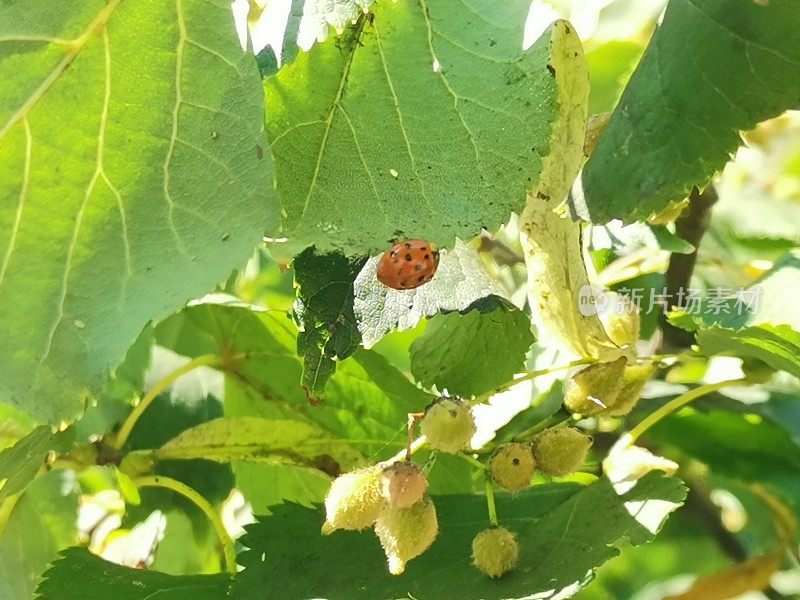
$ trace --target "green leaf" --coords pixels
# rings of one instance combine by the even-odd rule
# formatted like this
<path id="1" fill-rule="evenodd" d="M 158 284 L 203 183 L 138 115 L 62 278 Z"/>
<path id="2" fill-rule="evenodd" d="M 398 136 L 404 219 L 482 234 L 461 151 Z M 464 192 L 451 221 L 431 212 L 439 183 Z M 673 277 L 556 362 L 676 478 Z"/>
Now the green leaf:
<path id="1" fill-rule="evenodd" d="M 397 290 L 389 288 L 378 281 L 376 274 L 376 268 L 380 257 L 373 257 L 369 259 L 355 281 L 355 313 L 365 347 L 372 347 L 387 333 L 395 329 L 404 330 L 413 328 L 424 317 L 433 315 L 440 311 L 462 310 L 477 300 L 492 294 L 501 295 L 504 289 L 489 273 L 480 256 L 473 245 L 457 240 L 453 249 L 440 251 L 440 262 L 433 280 L 413 290 Z"/>
<path id="2" fill-rule="evenodd" d="M 299 399 L 271 397 L 267 399 L 250 393 L 233 379 L 226 384 L 226 414 L 233 416 L 258 416 L 270 419 L 293 419 L 315 424 L 334 440 L 329 450 L 323 444 L 319 449 L 320 454 L 327 452 L 343 457 L 339 440 L 347 440 L 350 445 L 360 451 L 364 459 L 378 460 L 392 456 L 405 445 L 407 414 L 419 412 L 434 400 L 433 396 L 419 389 L 380 355 L 363 349 L 356 352 L 349 360 L 342 362 L 329 383 L 325 401 L 317 405 L 310 405 L 301 391 Z M 352 463 L 340 465 L 343 470 L 358 465 Z M 296 366 L 299 373 L 299 361 Z"/>
<path id="3" fill-rule="evenodd" d="M 306 397 L 300 385 L 302 365 L 296 354 L 296 344 L 297 328 L 287 313 L 280 311 L 266 311 L 259 307 L 248 305 L 230 297 L 218 296 L 189 306 L 173 317 L 160 324 L 155 330 L 158 343 L 184 356 L 193 357 L 209 354 L 228 357 L 224 364 L 225 371 L 257 389 L 264 396 L 300 404 L 306 403 Z"/>
<path id="4" fill-rule="evenodd" d="M 77 3 L 34 0 L 2 3 L 0 14 L 0 202 L 6 209 L 0 217 L 0 337 L 8 351 L 0 355 L 0 394 L 42 421 L 54 423 L 75 417 L 83 408 L 86 391 L 97 392 L 109 370 L 117 366 L 147 321 L 164 317 L 188 299 L 204 293 L 248 257 L 264 232 L 277 229 L 279 211 L 271 189 L 271 158 L 263 128 L 263 94 L 254 57 L 241 51 L 228 2 L 97 1 Z"/>
<path id="5" fill-rule="evenodd" d="M 273 506 L 287 502 L 291 502 L 310 507 L 323 502 L 331 483 L 331 477 L 319 470 L 298 465 L 237 462 L 234 466 L 236 485 L 251 506 L 254 513 L 261 514 L 270 514 Z"/>
<path id="6" fill-rule="evenodd" d="M 335 247 L 350 255 L 383 250 L 395 238 L 423 238 L 443 248 L 452 247 L 455 238 L 470 239 L 484 227 L 494 229 L 525 204 L 525 188 L 535 186 L 548 147 L 551 125 L 558 112 L 554 79 L 548 67 L 551 49 L 549 32 L 526 51 L 521 48 L 529 1 L 515 0 L 491 6 L 477 0 L 454 4 L 446 0 L 377 2 L 370 17 L 364 15 L 340 37 L 315 46 L 266 82 L 267 131 L 276 157 L 277 190 L 285 210 L 285 231 L 297 251 L 314 243 L 321 252 Z M 431 139 L 447 140 L 446 144 L 431 143 Z M 308 81 L 314 81 L 313 93 L 309 93 Z"/>
<path id="7" fill-rule="evenodd" d="M 695 251 L 695 247 L 690 243 L 684 240 L 673 233 L 665 225 L 651 225 L 649 227 L 653 234 L 657 243 L 660 248 L 669 252 L 680 254 L 690 254 Z"/>
<path id="8" fill-rule="evenodd" d="M 290 419 L 318 425 L 333 439 L 346 439 L 366 457 L 375 454 L 392 455 L 403 445 L 407 413 L 420 411 L 433 400 L 432 396 L 419 389 L 378 353 L 360 349 L 347 360 L 341 362 L 326 389 L 325 401 L 317 406 L 310 405 L 300 385 L 302 364 L 296 353 L 296 328 L 287 314 L 276 311 L 257 311 L 241 303 L 227 305 L 205 302 L 188 307 L 156 329 L 159 342 L 184 355 L 218 354 L 228 357 L 223 363 L 226 375 L 225 412 L 227 416 L 256 416 L 268 419 Z"/>
<path id="9" fill-rule="evenodd" d="M 766 3 L 731 0 L 675 0 L 669 3 L 661 25 L 656 31 L 584 171 L 582 216 L 598 224 L 618 217 L 628 222 L 646 217 L 666 207 L 668 203 L 685 197 L 693 186 L 705 186 L 713 174 L 722 168 L 740 143 L 739 131 L 753 128 L 759 122 L 800 105 L 800 13 L 794 0 L 772 0 Z"/>
<path id="10" fill-rule="evenodd" d="M 297 349 L 304 362 L 302 383 L 309 397 L 316 400 L 322 400 L 326 384 L 337 368 L 335 360 L 345 359 L 358 349 L 361 339 L 354 312 L 354 281 L 367 260 L 361 257 L 348 258 L 338 253 L 317 254 L 314 248 L 309 248 L 296 257 L 294 262 L 297 297 L 295 315 L 301 330 L 298 336 Z"/>
<path id="11" fill-rule="evenodd" d="M 597 114 L 612 110 L 644 49 L 639 42 L 632 40 L 612 40 L 586 53 L 590 77 L 590 92 L 588 109 L 590 114 Z"/>
<path id="12" fill-rule="evenodd" d="M 707 355 L 726 354 L 759 359 L 777 370 L 784 370 L 800 378 L 800 312 L 789 309 L 796 304 L 795 294 L 800 287 L 800 250 L 793 250 L 779 259 L 768 273 L 748 290 L 734 294 L 734 290 L 724 290 L 721 297 L 707 298 L 701 307 L 691 311 L 687 309 L 670 313 L 669 320 L 676 326 L 694 332 L 701 351 Z"/>
<path id="13" fill-rule="evenodd" d="M 763 481 L 774 475 L 794 475 L 800 468 L 800 448 L 780 425 L 753 412 L 734 413 L 723 410 L 713 410 L 702 412 L 692 409 L 686 409 L 658 424 L 647 435 L 663 445 L 674 447 L 706 464 L 716 473 L 753 481 Z"/>
<path id="14" fill-rule="evenodd" d="M 221 600 L 231 597 L 232 577 L 228 574 L 177 576 L 116 565 L 91 554 L 88 550 L 81 548 L 70 548 L 63 552 L 61 557 L 51 565 L 36 591 L 38 600 L 87 600 L 87 590 L 93 598 L 114 598 L 118 600 L 148 600 L 156 597 L 160 600 Z"/>
<path id="15" fill-rule="evenodd" d="M 303 462 L 312 460 L 324 450 L 340 463 L 351 464 L 359 459 L 359 454 L 349 448 L 347 439 L 334 439 L 324 433 L 319 427 L 299 421 L 265 419 L 257 417 L 229 417 L 215 419 L 183 431 L 152 454 L 159 460 L 181 460 L 201 458 L 218 462 L 231 462 L 235 460 L 283 460 Z"/>
<path id="16" fill-rule="evenodd" d="M 239 555 L 239 563 L 246 569 L 237 576 L 236 598 L 242 600 L 262 598 L 265 585 L 269 585 L 274 596 L 286 600 L 321 598 L 380 600 L 411 597 L 424 600 L 453 597 L 454 582 L 458 581 L 459 597 L 467 600 L 529 597 L 534 594 L 584 584 L 590 571 L 619 553 L 612 545 L 626 538 L 636 545 L 652 540 L 653 534 L 632 517 L 624 503 L 652 500 L 681 503 L 686 492 L 678 480 L 649 475 L 624 496 L 617 496 L 606 480 L 585 488 L 571 484 L 542 485 L 514 497 L 504 494 L 498 495 L 498 512 L 502 524 L 516 533 L 520 546 L 520 566 L 499 580 L 490 580 L 470 565 L 470 545 L 474 536 L 487 527 L 485 499 L 479 495 L 454 495 L 433 497 L 439 520 L 440 533 L 430 550 L 410 563 L 402 576 L 390 576 L 386 570 L 385 559 L 373 532 L 338 532 L 324 537 L 319 532 L 324 518 L 320 512 L 293 505 L 274 507 L 272 515 L 249 527 L 241 542 L 250 549 Z"/>
<path id="17" fill-rule="evenodd" d="M 16 501 L 6 523 L 0 525 L 0 597 L 4 600 L 30 600 L 41 575 L 60 550 L 78 543 L 76 523 L 78 507 L 78 489 L 73 475 L 66 470 L 50 471 L 34 481 Z"/>
<path id="18" fill-rule="evenodd" d="M 509 302 L 496 296 L 490 296 L 472 304 L 463 311 L 438 315 L 431 319 L 424 334 L 411 345 L 411 371 L 416 380 L 427 386 L 436 385 L 439 390 L 447 389 L 451 393 L 467 397 L 477 395 L 491 390 L 511 379 L 514 374 L 524 370 L 525 356 L 534 340 L 528 317 Z"/>
<path id="19" fill-rule="evenodd" d="M 49 426 L 40 426 L 33 430 L 10 447 L 0 452 L 0 482 L 4 482 L 0 489 L 0 503 L 10 496 L 22 492 L 35 477 L 44 464 L 47 453 L 51 450 L 65 450 L 71 442 L 74 432 L 70 430 L 55 434 Z"/>

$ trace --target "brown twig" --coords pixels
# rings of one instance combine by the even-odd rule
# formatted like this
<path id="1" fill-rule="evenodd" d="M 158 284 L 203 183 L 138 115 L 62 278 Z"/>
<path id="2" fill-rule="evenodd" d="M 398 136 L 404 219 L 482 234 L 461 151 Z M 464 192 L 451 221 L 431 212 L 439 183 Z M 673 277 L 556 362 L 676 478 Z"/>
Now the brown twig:
<path id="1" fill-rule="evenodd" d="M 677 236 L 690 243 L 695 247 L 694 253 L 686 254 L 672 253 L 665 277 L 665 282 L 667 297 L 674 301 L 674 306 L 679 308 L 685 303 L 686 295 L 697 260 L 698 249 L 710 222 L 712 206 L 719 200 L 714 185 L 709 185 L 702 193 L 695 187 L 690 196 L 689 205 L 675 223 Z M 662 351 L 689 347 L 695 339 L 691 333 L 675 327 L 668 323 L 665 316 L 662 316 L 663 341 L 661 347 Z"/>

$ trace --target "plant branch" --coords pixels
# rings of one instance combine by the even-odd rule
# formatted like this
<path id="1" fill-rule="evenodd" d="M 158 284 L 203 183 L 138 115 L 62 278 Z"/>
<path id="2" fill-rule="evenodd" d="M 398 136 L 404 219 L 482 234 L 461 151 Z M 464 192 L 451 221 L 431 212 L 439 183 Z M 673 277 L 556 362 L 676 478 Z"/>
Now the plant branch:
<path id="1" fill-rule="evenodd" d="M 680 308 L 686 299 L 686 291 L 689 287 L 697 260 L 699 246 L 711 220 L 711 211 L 718 198 L 714 185 L 709 184 L 702 193 L 696 187 L 691 191 L 689 204 L 684 212 L 675 222 L 677 236 L 692 244 L 696 250 L 689 254 L 672 253 L 665 276 L 667 298 L 678 300 L 676 306 Z M 663 334 L 662 349 L 684 348 L 691 346 L 694 338 L 693 334 L 673 326 L 666 321 L 666 316 L 662 314 L 662 326 Z"/>
<path id="2" fill-rule="evenodd" d="M 222 362 L 222 358 L 216 355 L 203 355 L 192 360 L 171 372 L 159 381 L 148 391 L 134 408 L 123 423 L 113 443 L 114 448 L 121 449 L 127 441 L 137 421 L 154 400 L 180 377 L 197 368 L 204 366 L 216 366 Z"/>
<path id="3" fill-rule="evenodd" d="M 194 489 L 179 481 L 165 476 L 145 476 L 134 479 L 134 483 L 140 487 L 158 487 L 172 490 L 187 499 L 203 512 L 210 522 L 218 535 L 223 551 L 226 571 L 233 574 L 237 571 L 235 550 L 233 541 L 225 528 L 220 516 L 207 500 Z"/>

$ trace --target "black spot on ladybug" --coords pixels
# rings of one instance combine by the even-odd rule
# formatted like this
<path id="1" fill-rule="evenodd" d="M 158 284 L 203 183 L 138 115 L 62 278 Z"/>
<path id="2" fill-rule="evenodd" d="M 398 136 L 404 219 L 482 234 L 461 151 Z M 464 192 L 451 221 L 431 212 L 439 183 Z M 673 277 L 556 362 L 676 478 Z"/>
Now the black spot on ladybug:
<path id="1" fill-rule="evenodd" d="M 552 76 L 554 77 L 556 75 L 556 71 L 554 67 L 550 64 L 548 63 L 546 66 L 547 69 L 551 75 Z"/>
<path id="2" fill-rule="evenodd" d="M 420 271 L 424 268 L 423 265 L 418 263 L 418 264 L 415 265 L 415 269 L 416 271 Z"/>
<path id="3" fill-rule="evenodd" d="M 402 281 L 401 280 L 400 285 L 405 288 L 407 285 L 407 281 Z"/>
<path id="4" fill-rule="evenodd" d="M 428 260 L 430 258 L 430 254 L 425 254 L 424 257 L 425 260 Z"/>
<path id="5" fill-rule="evenodd" d="M 427 251 L 427 247 L 425 246 L 423 246 L 419 249 L 424 252 L 425 251 Z"/>
<path id="6" fill-rule="evenodd" d="M 425 276 L 423 275 L 421 276 L 419 276 L 417 280 L 419 282 L 423 282 L 425 278 Z"/>
<path id="7" fill-rule="evenodd" d="M 571 30 L 569 26 L 567 25 L 565 25 L 565 32 L 568 34 L 572 33 L 571 32 Z"/>
<path id="8" fill-rule="evenodd" d="M 516 466 L 520 464 L 520 462 L 519 458 L 516 458 L 516 457 L 512 459 L 512 464 Z"/>
<path id="9" fill-rule="evenodd" d="M 407 261 L 411 261 L 412 259 L 412 255 L 409 253 L 408 252 L 405 256 L 405 260 Z"/>
<path id="10" fill-rule="evenodd" d="M 410 249 L 412 246 L 412 244 L 408 242 L 407 242 L 404 244 L 407 249 Z"/>

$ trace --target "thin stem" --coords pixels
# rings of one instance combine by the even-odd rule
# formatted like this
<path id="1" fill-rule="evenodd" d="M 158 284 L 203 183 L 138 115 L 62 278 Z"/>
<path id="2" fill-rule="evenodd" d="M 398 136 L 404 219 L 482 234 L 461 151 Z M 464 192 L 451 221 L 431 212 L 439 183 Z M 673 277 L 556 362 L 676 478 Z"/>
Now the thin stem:
<path id="1" fill-rule="evenodd" d="M 387 466 L 399 461 L 405 460 L 427 444 L 427 437 L 423 435 L 414 440 L 410 445 L 399 452 L 392 457 L 380 463 L 382 465 Z"/>
<path id="2" fill-rule="evenodd" d="M 144 412 L 160 394 L 170 387 L 178 378 L 195 369 L 204 366 L 213 366 L 221 364 L 222 358 L 216 355 L 203 355 L 188 362 L 170 373 L 155 384 L 143 397 L 130 413 L 122 425 L 113 444 L 116 449 L 122 448 L 127 441 L 136 423 Z"/>
<path id="3" fill-rule="evenodd" d="M 513 379 L 505 383 L 491 391 L 476 397 L 472 403 L 479 403 L 497 394 L 504 392 L 522 382 L 534 379 L 541 376 L 547 375 L 551 373 L 579 366 L 590 364 L 597 362 L 596 358 L 587 358 L 580 359 L 561 365 L 544 369 L 528 372 L 519 378 Z"/>
<path id="4" fill-rule="evenodd" d="M 492 526 L 498 526 L 498 521 L 495 501 L 494 492 L 494 488 L 490 474 L 485 469 L 484 471 L 485 491 L 489 521 Z"/>
<path id="5" fill-rule="evenodd" d="M 233 573 L 237 571 L 235 550 L 233 541 L 227 531 L 219 515 L 207 500 L 194 489 L 177 480 L 163 476 L 144 476 L 135 479 L 134 483 L 140 487 L 158 487 L 172 490 L 187 499 L 203 512 L 210 522 L 218 535 L 223 551 L 226 571 Z"/>
<path id="6" fill-rule="evenodd" d="M 466 453 L 459 453 L 459 457 L 470 464 L 474 467 L 484 472 L 486 468 L 485 464 L 476 459 L 472 456 Z"/>
<path id="7" fill-rule="evenodd" d="M 627 441 L 630 445 L 637 440 L 640 436 L 662 419 L 698 398 L 728 386 L 745 384 L 748 382 L 743 378 L 734 378 L 711 384 L 707 384 L 699 386 L 680 395 L 668 402 L 649 415 L 634 427 L 627 435 Z"/>
<path id="8" fill-rule="evenodd" d="M 407 429 L 406 452 L 405 460 L 410 462 L 412 454 L 412 445 L 414 441 L 413 435 L 414 433 L 414 428 L 418 420 L 419 420 L 423 417 L 425 413 L 408 413 L 407 418 Z"/>
<path id="9" fill-rule="evenodd" d="M 566 418 L 559 418 L 558 414 L 548 417 L 537 423 L 528 429 L 523 431 L 514 438 L 517 441 L 525 441 L 534 436 L 545 429 L 561 427 L 573 420 L 571 416 Z"/>

